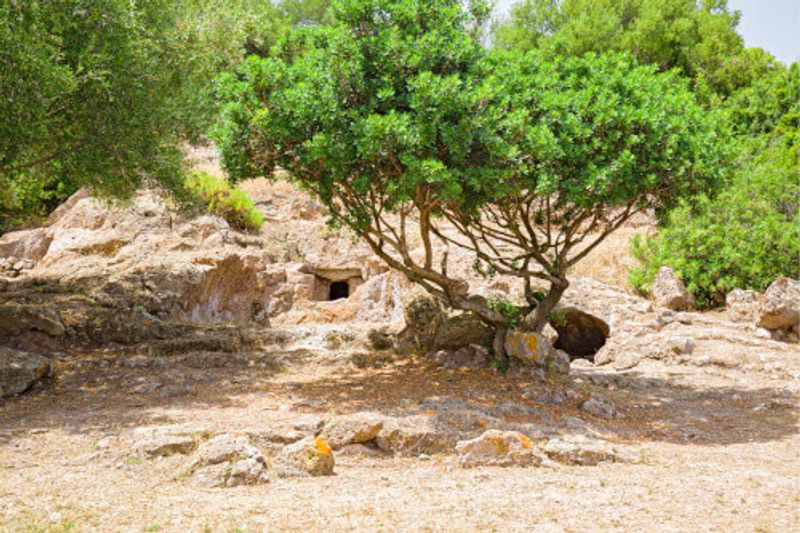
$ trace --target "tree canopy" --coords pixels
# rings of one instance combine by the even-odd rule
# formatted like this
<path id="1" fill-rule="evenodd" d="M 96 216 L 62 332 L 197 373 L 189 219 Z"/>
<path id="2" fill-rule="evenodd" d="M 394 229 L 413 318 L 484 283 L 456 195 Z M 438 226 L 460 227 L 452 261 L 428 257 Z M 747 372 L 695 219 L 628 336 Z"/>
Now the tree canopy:
<path id="1" fill-rule="evenodd" d="M 270 174 L 279 164 L 326 203 L 335 222 L 350 226 L 387 263 L 458 308 L 473 311 L 491 324 L 508 326 L 509 318 L 469 292 L 465 281 L 448 275 L 447 254 L 437 258 L 432 242 L 469 249 L 485 269 L 522 278 L 529 294 L 521 312 L 534 311 L 526 327 L 541 329 L 567 285 L 566 270 L 638 210 L 669 207 L 676 199 L 716 186 L 723 174 L 725 135 L 714 114 L 703 111 L 685 82 L 672 73 L 660 74 L 622 54 L 545 59 L 539 53 L 515 54 L 491 51 L 480 44 L 489 7 L 473 1 L 466 10 L 457 0 L 351 0 L 335 3 L 331 24 L 297 29 L 276 45 L 271 58 L 249 58 L 240 71 L 224 80 L 224 119 L 217 132 L 224 163 L 235 179 Z M 532 290 L 534 281 L 544 282 L 550 291 L 541 303 Z M 423 257 L 411 256 L 413 239 L 422 243 Z"/>
<path id="2" fill-rule="evenodd" d="M 721 94 L 729 94 L 778 66 L 774 57 L 760 49 L 745 49 L 742 39 L 735 31 L 741 16 L 728 8 L 727 0 L 658 0 L 521 0 L 512 7 L 511 16 L 495 28 L 495 43 L 502 48 L 520 50 L 539 48 L 551 55 L 581 55 L 589 52 L 628 51 L 643 63 L 656 65 L 659 70 L 677 69 L 692 80 L 700 78 Z"/>

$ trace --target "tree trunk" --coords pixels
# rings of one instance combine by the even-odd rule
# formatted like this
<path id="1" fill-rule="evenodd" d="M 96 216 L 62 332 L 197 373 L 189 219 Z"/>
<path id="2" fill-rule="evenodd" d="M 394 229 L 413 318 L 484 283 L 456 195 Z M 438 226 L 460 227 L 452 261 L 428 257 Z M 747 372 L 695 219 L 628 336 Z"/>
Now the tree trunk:
<path id="1" fill-rule="evenodd" d="M 526 331 L 541 333 L 545 325 L 548 323 L 550 314 L 556 307 L 569 285 L 568 281 L 562 277 L 560 284 L 551 284 L 550 290 L 542 301 L 537 306 L 520 324 L 519 329 Z"/>

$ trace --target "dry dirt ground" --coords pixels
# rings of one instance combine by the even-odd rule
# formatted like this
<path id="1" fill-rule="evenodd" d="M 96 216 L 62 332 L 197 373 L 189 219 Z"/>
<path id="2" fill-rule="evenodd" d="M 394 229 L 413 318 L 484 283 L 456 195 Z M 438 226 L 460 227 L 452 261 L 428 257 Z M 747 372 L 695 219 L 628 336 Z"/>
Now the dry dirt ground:
<path id="1" fill-rule="evenodd" d="M 579 363 L 568 379 L 528 382 L 491 371 L 444 370 L 413 359 L 398 360 L 380 368 L 358 369 L 347 362 L 321 364 L 314 358 L 287 366 L 199 368 L 175 365 L 137 367 L 130 353 L 98 352 L 64 354 L 55 364 L 55 377 L 29 393 L 0 403 L 0 531 L 265 531 L 269 530 L 338 531 L 800 531 L 800 441 L 797 424 L 798 382 L 781 376 L 714 367 L 672 366 L 649 361 L 626 373 Z M 597 465 L 462 469 L 451 455 L 398 458 L 338 457 L 333 477 L 276 479 L 263 485 L 218 489 L 197 488 L 175 475 L 178 459 L 146 460 L 132 454 L 125 438 L 134 427 L 178 423 L 196 424 L 214 431 L 245 431 L 308 415 L 374 410 L 384 411 L 421 404 L 433 397 L 466 398 L 492 407 L 510 401 L 528 407 L 522 421 L 556 429 L 579 425 L 635 452 L 635 461 Z M 521 391 L 532 388 L 597 391 L 616 405 L 621 416 L 607 421 L 581 411 L 575 401 L 551 405 L 523 398 Z"/>

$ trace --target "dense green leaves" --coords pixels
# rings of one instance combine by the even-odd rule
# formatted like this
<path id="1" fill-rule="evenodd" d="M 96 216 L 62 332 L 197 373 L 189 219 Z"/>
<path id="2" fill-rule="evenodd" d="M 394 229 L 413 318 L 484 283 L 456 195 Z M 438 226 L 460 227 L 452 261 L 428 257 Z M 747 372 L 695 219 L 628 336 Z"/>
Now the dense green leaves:
<path id="1" fill-rule="evenodd" d="M 692 0 L 565 0 L 558 2 L 551 0 L 522 0 L 513 6 L 510 18 L 495 28 L 495 41 L 498 47 L 522 51 L 537 47 L 551 55 L 582 55 L 588 52 L 625 51 L 632 53 L 640 62 L 654 65 L 660 70 L 678 69 L 686 76 L 709 84 L 719 93 L 728 94 L 775 68 L 777 63 L 771 55 L 761 50 L 744 48 L 742 40 L 735 30 L 739 20 L 739 13 L 729 10 L 726 0 L 710 0 L 699 2 Z"/>
<path id="2" fill-rule="evenodd" d="M 678 198 L 717 187 L 724 173 L 726 134 L 715 113 L 702 110 L 686 82 L 673 73 L 659 74 L 653 66 L 639 66 L 631 56 L 586 54 L 581 57 L 549 57 L 537 51 L 515 54 L 487 49 L 480 40 L 488 10 L 478 1 L 466 9 L 456 0 L 352 0 L 335 3 L 331 24 L 297 29 L 276 45 L 269 58 L 249 58 L 238 72 L 223 79 L 224 114 L 216 132 L 226 167 L 235 179 L 271 174 L 277 164 L 324 200 L 335 221 L 351 226 L 386 260 L 416 280 L 438 288 L 456 305 L 473 305 L 461 297 L 459 281 L 448 278 L 445 265 L 434 266 L 430 242 L 432 236 L 473 251 L 494 270 L 529 280 L 538 276 L 563 289 L 567 267 L 581 258 L 586 231 L 599 232 L 602 238 L 638 209 L 668 207 Z M 394 230 L 384 217 L 390 213 L 417 223 L 426 254 L 420 264 L 410 257 L 406 225 Z M 446 237 L 438 227 L 443 218 L 457 227 L 461 237 Z M 487 232 L 512 247 L 502 252 L 484 240 Z M 495 311 L 490 320 L 506 321 L 507 317 Z"/>
<path id="3" fill-rule="evenodd" d="M 739 162 L 734 179 L 716 199 L 701 196 L 695 206 L 684 206 L 674 211 L 656 237 L 635 243 L 634 252 L 644 264 L 631 273 L 632 284 L 646 292 L 660 265 L 670 265 L 681 275 L 700 306 L 709 307 L 723 304 L 726 293 L 735 288 L 764 290 L 777 276 L 800 276 L 800 96 L 800 64 L 793 64 L 791 68 L 763 80 L 735 95 L 726 103 L 739 136 L 738 140 Z"/>

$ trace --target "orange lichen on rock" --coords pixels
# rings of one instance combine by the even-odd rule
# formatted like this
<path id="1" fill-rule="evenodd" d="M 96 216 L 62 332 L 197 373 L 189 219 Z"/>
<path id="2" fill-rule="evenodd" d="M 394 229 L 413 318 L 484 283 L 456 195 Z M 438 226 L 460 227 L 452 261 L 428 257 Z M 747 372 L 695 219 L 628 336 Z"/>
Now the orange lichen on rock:
<path id="1" fill-rule="evenodd" d="M 328 443 L 324 438 L 316 437 L 315 448 L 320 454 L 328 456 L 332 455 L 333 451 L 331 447 Z"/>

